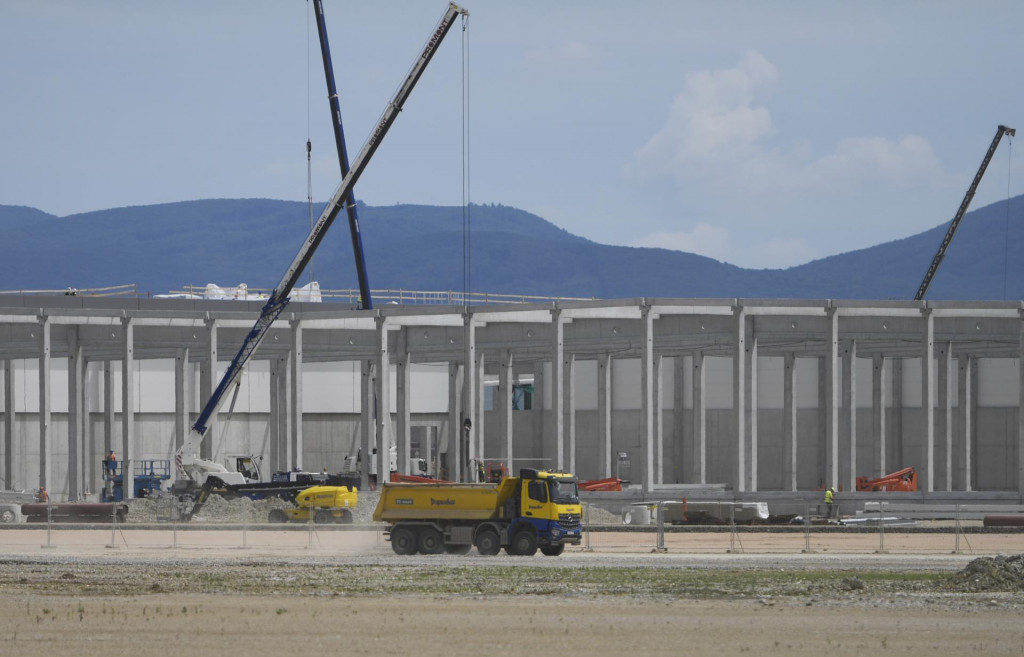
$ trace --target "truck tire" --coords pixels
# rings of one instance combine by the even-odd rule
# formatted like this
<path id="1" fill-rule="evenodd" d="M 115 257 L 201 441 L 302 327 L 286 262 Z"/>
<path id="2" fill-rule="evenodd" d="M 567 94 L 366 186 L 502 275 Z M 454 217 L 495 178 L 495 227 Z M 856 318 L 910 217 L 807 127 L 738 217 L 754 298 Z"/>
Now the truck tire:
<path id="1" fill-rule="evenodd" d="M 415 533 L 412 529 L 405 527 L 398 527 L 391 530 L 390 537 L 393 551 L 397 554 L 402 555 L 410 555 L 415 554 L 417 547 L 417 537 Z"/>
<path id="2" fill-rule="evenodd" d="M 340 524 L 351 524 L 353 521 L 353 514 L 347 509 L 343 509 L 340 516 L 335 521 Z"/>
<path id="3" fill-rule="evenodd" d="M 505 549 L 510 555 L 523 556 L 533 556 L 539 547 L 535 533 L 526 528 L 523 528 L 516 531 L 513 535 L 509 545 Z"/>
<path id="4" fill-rule="evenodd" d="M 445 544 L 441 533 L 432 527 L 425 527 L 420 531 L 417 543 L 419 552 L 423 554 L 440 554 L 444 552 Z"/>
<path id="5" fill-rule="evenodd" d="M 315 513 L 314 518 L 314 522 L 317 524 L 325 524 L 333 522 L 333 518 L 332 514 L 328 511 L 320 510 Z"/>
<path id="6" fill-rule="evenodd" d="M 5 523 L 11 523 L 15 522 L 17 517 L 15 511 L 9 508 L 5 508 L 0 511 L 0 522 Z"/>
<path id="7" fill-rule="evenodd" d="M 540 548 L 542 553 L 547 556 L 557 556 L 561 555 L 564 550 L 564 544 L 560 544 L 551 546 L 544 546 Z"/>
<path id="8" fill-rule="evenodd" d="M 497 533 L 491 529 L 486 529 L 478 533 L 475 543 L 479 554 L 486 556 L 492 556 L 497 555 L 501 548 L 500 539 Z"/>
<path id="9" fill-rule="evenodd" d="M 284 523 L 287 521 L 287 517 L 284 511 L 280 509 L 274 509 L 269 512 L 268 519 L 269 523 Z"/>

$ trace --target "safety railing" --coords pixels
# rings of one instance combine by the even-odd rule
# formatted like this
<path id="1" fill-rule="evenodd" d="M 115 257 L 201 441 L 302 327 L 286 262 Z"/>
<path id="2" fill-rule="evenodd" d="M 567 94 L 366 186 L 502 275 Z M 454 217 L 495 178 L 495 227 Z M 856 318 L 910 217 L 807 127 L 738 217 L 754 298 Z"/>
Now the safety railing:
<path id="1" fill-rule="evenodd" d="M 74 288 L 70 287 L 62 289 L 32 289 L 0 290 L 0 295 L 24 296 L 35 295 L 52 295 L 98 297 L 139 297 L 138 284 L 132 283 L 121 285 L 92 288 Z"/>

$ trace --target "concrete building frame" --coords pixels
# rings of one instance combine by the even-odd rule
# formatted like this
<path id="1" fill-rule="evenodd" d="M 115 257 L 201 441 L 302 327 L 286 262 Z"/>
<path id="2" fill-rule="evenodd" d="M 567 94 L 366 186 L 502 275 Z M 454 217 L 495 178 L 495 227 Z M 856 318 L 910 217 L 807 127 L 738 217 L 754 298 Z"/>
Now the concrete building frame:
<path id="1" fill-rule="evenodd" d="M 266 431 L 259 453 L 274 470 L 336 461 L 338 450 L 372 455 L 375 473 L 388 471 L 389 451 L 375 446 L 396 445 L 398 471 L 411 473 L 414 456 L 444 465 L 444 475 L 459 481 L 473 480 L 481 462 L 496 460 L 517 467 L 543 467 L 576 472 L 582 479 L 621 476 L 648 494 L 661 490 L 722 488 L 735 498 L 811 491 L 829 485 L 853 492 L 857 475 L 877 476 L 909 465 L 917 468 L 923 498 L 970 494 L 972 499 L 1021 499 L 1024 494 L 1024 306 L 1019 302 L 947 302 L 643 298 L 497 306 L 383 306 L 368 312 L 337 304 L 292 303 L 253 357 L 269 371 L 269 403 L 265 411 L 247 410 L 243 421 Z M 8 489 L 46 487 L 59 499 L 94 498 L 100 487 L 99 459 L 113 447 L 125 463 L 172 456 L 259 311 L 259 302 L 33 296 L 0 297 L 0 361 L 3 367 L 3 480 Z M 350 363 L 359 412 L 323 413 L 320 446 L 311 446 L 312 420 L 304 414 L 312 364 L 334 365 Z M 148 396 L 138 385 L 141 364 L 153 360 L 173 362 L 173 412 L 147 412 Z M 423 393 L 414 370 L 425 363 L 445 368 L 444 407 L 414 410 Z M 221 424 L 236 422 L 224 405 L 202 444 L 203 457 L 218 459 L 242 449 Z M 54 363 L 66 364 L 67 391 L 55 383 Z M 326 443 L 345 431 L 358 437 L 341 449 Z M 516 389 L 532 392 L 530 409 L 516 405 Z M 27 371 L 39 381 L 29 394 Z"/>

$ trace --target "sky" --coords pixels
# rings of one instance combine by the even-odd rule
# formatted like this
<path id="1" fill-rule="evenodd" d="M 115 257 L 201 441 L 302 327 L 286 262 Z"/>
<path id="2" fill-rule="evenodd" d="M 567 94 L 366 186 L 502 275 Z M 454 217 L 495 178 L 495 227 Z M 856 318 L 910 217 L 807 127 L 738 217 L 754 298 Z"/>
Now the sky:
<path id="1" fill-rule="evenodd" d="M 355 196 L 370 205 L 496 203 L 528 210 L 577 235 L 605 244 L 676 249 L 751 268 L 783 268 L 916 234 L 951 220 L 1000 124 L 1024 128 L 1024 3 L 1011 0 L 900 2 L 740 1 L 465 0 L 471 17 L 450 32 L 359 182 Z M 340 182 L 312 4 L 302 0 L 0 0 L 0 204 L 30 206 L 60 216 L 110 208 L 208 198 L 269 198 L 305 201 L 311 184 L 318 211 Z M 354 158 L 446 9 L 444 0 L 323 0 L 349 153 Z M 1003 140 L 971 205 L 976 208 L 1024 193 L 1024 148 Z M 307 178 L 306 139 L 313 141 L 311 175 Z"/>

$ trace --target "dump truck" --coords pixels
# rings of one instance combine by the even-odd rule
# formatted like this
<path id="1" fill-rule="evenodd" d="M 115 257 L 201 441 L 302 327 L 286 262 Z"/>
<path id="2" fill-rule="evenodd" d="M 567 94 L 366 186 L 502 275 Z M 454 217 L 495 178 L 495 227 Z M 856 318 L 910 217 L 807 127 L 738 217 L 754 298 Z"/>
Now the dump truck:
<path id="1" fill-rule="evenodd" d="M 523 469 L 517 477 L 507 477 L 499 483 L 462 484 L 442 483 L 385 483 L 373 517 L 374 521 L 388 523 L 387 533 L 394 552 L 401 555 L 450 553 L 465 554 L 474 546 L 481 555 L 494 556 L 503 548 L 510 555 L 532 556 L 539 550 L 547 556 L 560 556 L 566 544 L 579 545 L 581 538 L 581 509 L 576 478 L 572 474 Z"/>
<path id="2" fill-rule="evenodd" d="M 296 497 L 296 507 L 283 509 L 274 509 L 269 512 L 268 521 L 272 523 L 297 522 L 306 522 L 311 519 L 318 524 L 336 523 L 347 524 L 353 521 L 352 509 L 356 506 L 358 498 L 357 488 L 348 486 L 314 486 L 300 492 Z"/>

